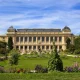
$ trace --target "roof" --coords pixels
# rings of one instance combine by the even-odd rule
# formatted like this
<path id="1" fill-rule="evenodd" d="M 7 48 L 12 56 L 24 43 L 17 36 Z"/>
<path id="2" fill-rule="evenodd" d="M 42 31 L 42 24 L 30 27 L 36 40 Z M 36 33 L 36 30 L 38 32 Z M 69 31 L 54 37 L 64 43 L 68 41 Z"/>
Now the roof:
<path id="1" fill-rule="evenodd" d="M 61 32 L 61 29 L 17 29 L 17 32 Z"/>

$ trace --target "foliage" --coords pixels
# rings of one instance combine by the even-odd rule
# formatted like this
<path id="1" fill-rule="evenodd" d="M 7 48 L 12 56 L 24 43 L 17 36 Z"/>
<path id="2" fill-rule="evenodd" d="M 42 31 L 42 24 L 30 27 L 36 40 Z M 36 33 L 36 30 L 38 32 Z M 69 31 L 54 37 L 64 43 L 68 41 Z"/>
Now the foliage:
<path id="1" fill-rule="evenodd" d="M 12 50 L 10 56 L 9 63 L 12 65 L 17 65 L 18 63 L 19 58 L 19 54 L 16 50 Z"/>
<path id="2" fill-rule="evenodd" d="M 66 41 L 66 48 L 69 49 L 71 40 L 69 39 L 71 38 L 67 38 Z"/>
<path id="3" fill-rule="evenodd" d="M 80 49 L 78 49 L 73 52 L 76 54 L 80 54 Z"/>
<path id="4" fill-rule="evenodd" d="M 51 54 L 51 56 L 48 62 L 48 70 L 51 71 L 58 70 L 59 71 L 63 71 L 63 64 L 62 59 L 61 61 L 59 54 L 58 56 L 57 49 L 55 47 L 54 42 L 53 44 L 53 50 Z"/>
<path id="5" fill-rule="evenodd" d="M 29 74 L 21 74 L 23 73 L 19 74 L 15 73 L 16 74 L 12 73 L 8 73 L 0 74 L 0 80 L 80 80 L 80 73 L 74 72 L 75 73 L 70 73 L 64 72 L 66 73 L 60 72 L 52 72 L 54 73 L 50 73 L 42 74 L 44 73 L 36 74 L 38 73 L 33 74 L 27 73 Z"/>
<path id="6" fill-rule="evenodd" d="M 69 72 L 80 72 L 80 68 L 78 63 L 76 61 L 73 66 L 66 67 L 65 66 L 64 71 Z"/>
<path id="7" fill-rule="evenodd" d="M 5 42 L 1 42 L 0 40 L 0 54 L 6 56 L 8 52 L 7 47 L 6 49 L 7 43 Z"/>
<path id="8" fill-rule="evenodd" d="M 73 54 L 75 50 L 75 46 L 71 44 L 70 43 L 69 51 L 72 55 Z"/>
<path id="9" fill-rule="evenodd" d="M 47 73 L 48 71 L 48 69 L 46 68 L 44 68 L 40 65 L 36 65 L 35 69 L 37 72 L 38 73 Z"/>
<path id="10" fill-rule="evenodd" d="M 6 53 L 6 49 L 4 48 L 0 48 L 0 54 L 1 54 L 5 55 Z"/>
<path id="11" fill-rule="evenodd" d="M 76 49 L 80 49 L 80 36 L 76 37 L 78 38 L 75 38 L 74 42 L 75 48 Z"/>
<path id="12" fill-rule="evenodd" d="M 6 48 L 7 43 L 5 42 L 0 41 L 0 48 Z"/>
<path id="13" fill-rule="evenodd" d="M 0 66 L 0 73 L 4 73 L 5 72 L 4 67 Z"/>
<path id="14" fill-rule="evenodd" d="M 13 42 L 12 37 L 9 37 L 8 40 L 8 49 L 11 50 L 13 49 Z"/>

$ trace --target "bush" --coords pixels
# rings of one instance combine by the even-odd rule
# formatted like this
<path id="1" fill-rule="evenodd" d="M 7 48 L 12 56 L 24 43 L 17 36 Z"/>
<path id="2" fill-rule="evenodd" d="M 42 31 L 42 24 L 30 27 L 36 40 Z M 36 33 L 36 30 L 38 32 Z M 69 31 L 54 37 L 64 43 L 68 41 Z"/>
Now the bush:
<path id="1" fill-rule="evenodd" d="M 56 49 L 53 53 L 53 50 L 52 53 L 48 63 L 48 70 L 51 71 L 57 70 L 58 71 L 63 71 L 63 64 L 62 60 L 61 60 L 59 55 L 58 54 Z"/>
<path id="2" fill-rule="evenodd" d="M 11 53 L 10 57 L 9 62 L 12 66 L 13 64 L 16 65 L 18 64 L 19 57 L 19 53 L 15 50 L 10 51 L 13 53 Z M 12 52 L 12 51 L 13 51 L 14 52 Z"/>
<path id="3" fill-rule="evenodd" d="M 4 67 L 0 66 L 0 73 L 4 73 L 5 72 Z"/>
<path id="4" fill-rule="evenodd" d="M 64 71 L 69 72 L 80 72 L 80 68 L 77 62 L 75 62 L 73 66 L 66 67 L 65 66 Z"/>
<path id="5" fill-rule="evenodd" d="M 44 68 L 40 65 L 36 65 L 35 69 L 37 73 L 47 73 L 48 72 L 48 68 Z"/>
<path id="6" fill-rule="evenodd" d="M 78 49 L 73 52 L 76 54 L 80 54 L 80 49 Z"/>

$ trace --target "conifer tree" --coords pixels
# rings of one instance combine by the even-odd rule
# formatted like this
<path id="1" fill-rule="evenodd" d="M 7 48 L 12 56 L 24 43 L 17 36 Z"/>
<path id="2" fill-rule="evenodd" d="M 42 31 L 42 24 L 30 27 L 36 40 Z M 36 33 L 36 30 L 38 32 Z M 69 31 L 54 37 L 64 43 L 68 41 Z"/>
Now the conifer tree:
<path id="1" fill-rule="evenodd" d="M 13 42 L 12 37 L 9 37 L 8 40 L 8 49 L 11 50 L 13 49 Z"/>
<path id="2" fill-rule="evenodd" d="M 53 39 L 53 49 L 51 53 L 51 56 L 48 62 L 48 70 L 51 71 L 57 70 L 58 71 L 63 71 L 63 64 L 62 60 L 61 60 L 59 55 L 58 54 L 57 50 L 55 46 L 55 41 Z"/>

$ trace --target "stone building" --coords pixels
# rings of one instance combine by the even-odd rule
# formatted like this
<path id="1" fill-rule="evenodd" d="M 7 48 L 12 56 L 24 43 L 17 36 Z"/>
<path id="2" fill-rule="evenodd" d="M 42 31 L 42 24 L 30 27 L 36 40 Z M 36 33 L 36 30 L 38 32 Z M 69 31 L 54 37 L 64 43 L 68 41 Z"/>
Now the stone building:
<path id="1" fill-rule="evenodd" d="M 57 50 L 61 50 L 59 49 L 65 50 L 66 48 L 66 39 L 68 36 L 71 40 L 71 44 L 73 44 L 74 36 L 71 32 L 70 28 L 66 26 L 61 30 L 62 29 L 14 29 L 11 25 L 7 31 L 7 32 L 6 36 L 3 37 L 7 37 L 5 39 L 6 43 L 8 41 L 8 37 L 12 37 L 13 39 L 13 44 L 15 45 L 13 45 L 15 49 L 17 49 L 24 53 L 26 51 L 34 51 L 32 50 L 38 51 L 40 49 L 44 51 L 48 51 L 46 50 L 50 51 L 52 48 L 53 37 L 55 39 L 55 43 Z"/>

